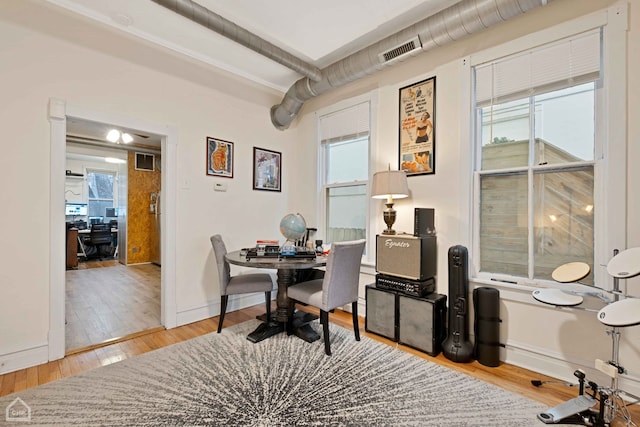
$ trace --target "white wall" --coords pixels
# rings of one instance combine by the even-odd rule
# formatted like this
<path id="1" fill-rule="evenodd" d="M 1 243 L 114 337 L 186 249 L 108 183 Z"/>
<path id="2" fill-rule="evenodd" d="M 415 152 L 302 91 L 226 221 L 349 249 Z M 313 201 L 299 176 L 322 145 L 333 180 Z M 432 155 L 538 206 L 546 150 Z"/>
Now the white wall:
<path id="1" fill-rule="evenodd" d="M 306 103 L 296 124 L 297 129 L 313 138 L 315 113 L 338 102 L 368 93 L 375 93 L 378 97 L 375 164 L 375 170 L 381 170 L 389 163 L 397 168 L 398 144 L 398 88 L 436 75 L 437 98 L 436 111 L 436 174 L 408 178 L 411 198 L 398 200 L 394 206 L 399 214 L 394 229 L 413 232 L 413 207 L 435 207 L 438 242 L 438 266 L 437 289 L 439 293 L 448 293 L 447 251 L 452 245 L 461 244 L 470 247 L 470 225 L 469 216 L 472 179 L 470 168 L 472 159 L 469 129 L 468 80 L 464 71 L 463 59 L 475 53 L 543 29 L 616 5 L 615 1 L 589 0 L 557 0 L 544 7 L 461 41 L 419 55 L 412 59 L 323 95 Z M 594 359 L 611 360 L 612 343 L 603 324 L 597 321 L 594 311 L 556 308 L 536 302 L 531 296 L 532 287 L 499 287 L 501 294 L 501 339 L 507 346 L 500 359 L 540 372 L 571 380 L 574 369 L 583 368 L 598 382 L 608 384 L 608 379 L 593 369 Z M 628 33 L 628 115 L 627 239 L 627 247 L 640 246 L 640 226 L 636 219 L 640 213 L 640 170 L 635 166 L 640 158 L 640 145 L 635 141 L 640 135 L 640 124 L 637 120 L 640 96 L 640 59 L 634 54 L 640 47 L 640 5 L 631 1 L 629 17 L 630 29 Z M 640 328 L 622 328 L 620 362 L 630 372 L 620 383 L 636 395 L 640 390 Z M 305 160 L 315 156 L 316 147 L 310 144 L 301 149 Z M 382 215 L 376 215 L 372 220 L 373 230 L 383 230 Z M 629 291 L 640 296 L 639 280 L 635 278 L 635 284 L 630 280 Z M 589 299 L 582 307 L 597 310 L 602 304 Z M 312 195 L 305 195 L 308 202 L 312 203 Z M 311 176 L 307 185 L 313 185 Z"/>
<path id="2" fill-rule="evenodd" d="M 230 251 L 250 244 L 256 237 L 279 238 L 279 218 L 296 207 L 290 196 L 294 183 L 293 152 L 298 140 L 295 132 L 280 132 L 271 125 L 268 109 L 280 99 L 279 94 L 130 38 L 122 36 L 42 2 L 10 1 L 0 3 L 0 85 L 5 102 L 0 109 L 0 126 L 3 130 L 0 203 L 7 208 L 0 225 L 3 242 L 0 259 L 0 373 L 46 360 L 49 328 L 49 234 L 50 201 L 65 194 L 49 194 L 50 136 L 47 110 L 50 97 L 61 99 L 76 110 L 99 111 L 109 115 L 130 117 L 146 122 L 175 128 L 178 135 L 177 157 L 176 250 L 176 298 L 178 322 L 183 323 L 219 313 L 219 296 L 209 235 L 222 232 Z M 252 190 L 252 146 L 283 152 L 283 192 L 260 192 Z M 205 172 L 205 143 L 207 135 L 235 142 L 234 179 L 208 177 Z M 225 182 L 228 192 L 214 192 L 214 182 Z"/>

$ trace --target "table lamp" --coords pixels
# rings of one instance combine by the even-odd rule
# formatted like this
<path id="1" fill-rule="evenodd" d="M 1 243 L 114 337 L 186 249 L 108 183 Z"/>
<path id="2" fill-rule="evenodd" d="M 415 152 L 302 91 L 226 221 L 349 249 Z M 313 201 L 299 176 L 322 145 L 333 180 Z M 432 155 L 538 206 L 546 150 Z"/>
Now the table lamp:
<path id="1" fill-rule="evenodd" d="M 396 219 L 396 212 L 393 208 L 393 198 L 405 198 L 409 195 L 407 179 L 405 171 L 399 170 L 388 170 L 375 173 L 373 177 L 372 194 L 372 198 L 379 199 L 387 199 L 385 204 L 386 208 L 383 213 L 384 220 L 388 228 L 381 233 L 389 236 L 397 233 L 391 228 Z"/>

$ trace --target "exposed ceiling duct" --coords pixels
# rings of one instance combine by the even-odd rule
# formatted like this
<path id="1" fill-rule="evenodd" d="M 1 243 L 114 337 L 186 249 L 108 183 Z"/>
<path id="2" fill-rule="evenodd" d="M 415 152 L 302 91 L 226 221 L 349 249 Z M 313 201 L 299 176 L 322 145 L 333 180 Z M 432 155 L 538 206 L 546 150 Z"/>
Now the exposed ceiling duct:
<path id="1" fill-rule="evenodd" d="M 321 78 L 321 71 L 316 67 L 300 59 L 230 21 L 210 10 L 190 0 L 151 0 L 156 3 L 163 6 L 248 48 L 305 76 L 313 81 L 319 81 Z"/>
<path id="2" fill-rule="evenodd" d="M 377 42 L 322 69 L 317 75 L 308 69 L 304 72 L 293 67 L 304 68 L 304 62 L 254 35 L 190 0 L 152 0 L 223 35 L 250 48 L 263 55 L 291 68 L 305 76 L 291 86 L 280 103 L 271 108 L 271 120 L 275 127 L 281 130 L 287 129 L 307 100 L 349 83 L 418 53 L 442 46 L 526 12 L 537 7 L 546 5 L 550 0 L 463 0 L 452 6 Z M 233 25 L 234 31 L 230 32 L 226 27 Z M 257 41 L 249 46 L 247 40 Z"/>

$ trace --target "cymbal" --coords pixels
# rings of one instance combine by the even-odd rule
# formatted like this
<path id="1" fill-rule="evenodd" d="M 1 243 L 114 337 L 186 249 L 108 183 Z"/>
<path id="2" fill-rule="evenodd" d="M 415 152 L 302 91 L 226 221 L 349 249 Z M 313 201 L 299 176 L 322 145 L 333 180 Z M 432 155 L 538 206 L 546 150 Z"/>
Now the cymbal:
<path id="1" fill-rule="evenodd" d="M 580 305 L 583 301 L 583 297 L 575 294 L 565 292 L 559 289 L 553 288 L 546 288 L 544 289 L 537 289 L 532 292 L 532 296 L 537 300 L 546 304 L 557 306 L 575 306 Z"/>
<path id="2" fill-rule="evenodd" d="M 636 276 L 640 273 L 640 246 L 622 251 L 611 259 L 607 265 L 607 272 L 612 276 L 616 278 L 628 278 Z"/>
<path id="3" fill-rule="evenodd" d="M 588 276 L 591 270 L 589 265 L 583 262 L 571 262 L 558 266 L 552 273 L 552 278 L 556 281 L 561 283 L 565 283 L 576 282 Z"/>

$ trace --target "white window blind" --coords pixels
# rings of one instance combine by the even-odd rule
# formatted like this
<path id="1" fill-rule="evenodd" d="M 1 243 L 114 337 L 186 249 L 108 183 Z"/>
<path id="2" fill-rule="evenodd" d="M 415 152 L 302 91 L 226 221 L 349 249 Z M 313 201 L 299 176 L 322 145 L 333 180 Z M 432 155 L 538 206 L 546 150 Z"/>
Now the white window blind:
<path id="1" fill-rule="evenodd" d="M 320 135 L 322 143 L 328 143 L 356 139 L 369 136 L 369 102 L 365 102 L 320 117 Z"/>
<path id="2" fill-rule="evenodd" d="M 599 29 L 578 35 L 523 53 L 516 54 L 487 63 L 475 66 L 476 80 L 476 105 L 480 107 L 492 104 L 496 104 L 552 91 L 599 79 L 601 66 L 600 38 L 601 34 Z"/>

